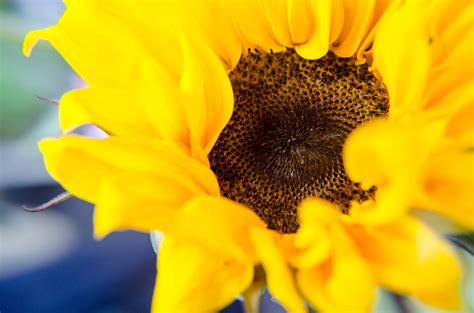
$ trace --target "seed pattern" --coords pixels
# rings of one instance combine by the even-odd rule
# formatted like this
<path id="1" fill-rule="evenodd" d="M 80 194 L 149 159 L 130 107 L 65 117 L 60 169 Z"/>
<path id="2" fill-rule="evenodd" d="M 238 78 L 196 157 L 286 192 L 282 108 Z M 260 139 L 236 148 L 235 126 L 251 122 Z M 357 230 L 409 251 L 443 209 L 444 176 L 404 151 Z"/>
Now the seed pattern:
<path id="1" fill-rule="evenodd" d="M 376 189 L 362 190 L 359 184 L 352 182 L 346 175 L 342 160 L 342 147 L 349 133 L 358 125 L 388 113 L 389 105 L 386 89 L 369 71 L 367 65 L 356 65 L 353 59 L 339 58 L 331 52 L 319 60 L 308 60 L 300 57 L 292 48 L 280 53 L 270 53 L 251 51 L 242 57 L 235 69 L 229 75 L 233 89 L 235 102 L 232 118 L 220 135 L 209 156 L 211 167 L 218 179 L 222 195 L 252 208 L 267 224 L 269 228 L 285 233 L 296 232 L 299 226 L 296 214 L 297 206 L 304 198 L 319 197 L 337 204 L 343 212 L 349 212 L 351 200 L 361 202 L 373 197 Z"/>

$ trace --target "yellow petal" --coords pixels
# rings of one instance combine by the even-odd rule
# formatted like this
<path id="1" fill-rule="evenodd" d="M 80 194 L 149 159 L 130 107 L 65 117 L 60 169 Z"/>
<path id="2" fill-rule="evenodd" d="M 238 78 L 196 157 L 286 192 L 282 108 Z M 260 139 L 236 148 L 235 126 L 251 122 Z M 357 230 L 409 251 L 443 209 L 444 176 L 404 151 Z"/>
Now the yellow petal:
<path id="1" fill-rule="evenodd" d="M 375 203 L 367 202 L 361 205 L 355 204 L 351 214 L 358 222 L 373 224 L 385 223 L 396 218 L 405 212 L 412 204 L 419 183 L 422 166 L 432 148 L 439 140 L 444 129 L 444 123 L 435 123 L 429 124 L 417 119 L 396 122 L 385 119 L 373 122 L 357 129 L 348 138 L 344 146 L 343 155 L 345 168 L 350 178 L 355 182 L 360 182 L 365 190 L 376 185 Z"/>
<path id="2" fill-rule="evenodd" d="M 441 101 L 452 93 L 461 92 L 457 91 L 472 81 L 472 74 L 474 70 L 474 62 L 472 62 L 472 57 L 474 42 L 474 28 L 469 26 L 467 31 L 463 33 L 455 35 L 457 45 L 454 47 L 446 47 L 450 52 L 444 59 L 438 60 L 438 62 L 430 74 L 430 81 L 426 93 L 426 107 L 438 106 L 437 102 Z M 436 53 L 440 48 L 432 50 Z"/>
<path id="3" fill-rule="evenodd" d="M 455 309 L 460 307 L 460 292 L 461 270 L 458 262 L 448 243 L 442 240 L 428 228 L 413 218 L 407 216 L 390 225 L 377 228 L 370 232 L 359 231 L 354 237 L 358 237 L 359 246 L 370 263 L 379 283 L 386 288 L 396 292 L 412 296 L 429 305 Z"/>
<path id="4" fill-rule="evenodd" d="M 40 40 L 48 40 L 51 33 L 51 29 L 45 28 L 47 29 L 42 29 L 29 32 L 25 37 L 23 44 L 22 51 L 25 56 L 30 57 L 32 50 L 37 44 Z"/>
<path id="5" fill-rule="evenodd" d="M 288 0 L 288 16 L 289 30 L 291 35 L 292 43 L 296 45 L 303 44 L 309 40 L 311 32 L 314 30 L 314 17 L 310 13 L 311 8 L 308 0 Z"/>
<path id="6" fill-rule="evenodd" d="M 170 140 L 189 148 L 189 131 L 180 93 L 178 86 L 162 67 L 152 60 L 146 59 L 140 61 L 139 73 L 135 78 L 138 85 L 123 89 L 100 87 L 86 88 L 69 92 L 64 95 L 60 102 L 60 125 L 66 131 L 79 125 L 89 122 L 97 125 L 111 134 L 128 137 L 152 137 Z"/>
<path id="7" fill-rule="evenodd" d="M 374 277 L 364 259 L 358 254 L 359 252 L 355 247 L 353 241 L 342 228 L 337 227 L 333 227 L 331 234 L 334 245 L 331 276 L 328 279 L 326 287 L 326 294 L 338 307 L 342 307 L 350 311 L 369 312 L 373 302 L 375 293 L 375 282 Z"/>
<path id="8" fill-rule="evenodd" d="M 451 97 L 452 102 L 451 102 L 453 106 L 458 105 L 460 108 L 451 118 L 447 127 L 446 134 L 447 136 L 455 141 L 465 148 L 474 147 L 474 124 L 471 117 L 474 116 L 474 94 L 468 91 L 474 89 L 468 89 L 466 90 L 461 90 L 460 95 L 456 97 Z M 467 86 L 469 88 L 474 88 L 474 81 Z"/>
<path id="9" fill-rule="evenodd" d="M 469 38 L 469 34 L 471 33 L 470 46 L 472 50 L 472 29 L 474 22 L 473 13 L 474 15 L 474 4 L 468 2 L 461 0 L 449 5 L 442 1 L 436 1 L 433 10 L 437 11 L 441 9 L 444 11 L 440 12 L 440 11 L 431 13 L 435 22 L 433 33 L 433 61 L 437 68 L 445 66 L 449 63 L 449 59 L 456 55 L 460 47 L 466 43 L 462 38 Z M 451 20 L 446 20 L 446 15 L 451 15 Z"/>
<path id="10" fill-rule="evenodd" d="M 456 87 L 455 88 L 443 95 L 443 97 L 432 102 L 427 103 L 425 107 L 424 115 L 434 120 L 439 119 L 444 119 L 448 123 L 446 135 L 452 139 L 461 139 L 461 141 L 471 138 L 474 127 L 470 121 L 470 111 L 474 103 L 474 93 L 470 92 L 474 89 L 474 79 Z M 469 145 L 469 140 L 464 142 Z M 474 141 L 472 140 L 470 141 L 471 145 Z"/>
<path id="11" fill-rule="evenodd" d="M 418 164 L 413 163 L 412 145 L 406 139 L 409 132 L 403 133 L 396 127 L 392 128 L 385 120 L 375 122 L 356 130 L 350 135 L 345 144 L 343 153 L 345 169 L 352 180 L 361 183 L 363 188 L 367 189 L 373 186 L 377 186 L 376 197 L 376 203 L 366 202 L 362 204 L 354 204 L 350 215 L 360 222 L 367 223 L 385 222 L 400 215 L 408 209 L 408 205 L 413 188 L 414 180 Z"/>
<path id="12" fill-rule="evenodd" d="M 399 6 L 401 0 L 377 0 L 375 4 L 374 13 L 369 31 L 367 35 L 361 44 L 357 52 L 357 64 L 362 64 L 366 62 L 366 57 L 370 52 L 373 42 L 375 35 L 378 30 L 381 21 L 383 16 L 390 14 L 391 11 Z"/>
<path id="13" fill-rule="evenodd" d="M 270 48 L 274 51 L 282 51 L 284 48 L 277 40 L 274 35 L 270 24 L 261 5 L 257 1 L 249 0 L 243 0 L 239 1 L 221 1 L 220 3 L 226 13 L 230 16 L 235 27 L 239 34 L 242 41 L 244 52 L 249 48 L 259 48 L 269 52 Z"/>
<path id="14" fill-rule="evenodd" d="M 458 19 L 461 14 L 466 12 L 466 8 L 473 4 L 471 0 L 459 0 L 454 2 L 450 2 L 442 0 L 436 0 L 434 1 L 426 1 L 429 6 L 429 15 L 431 16 L 430 21 L 430 30 L 435 40 L 443 34 L 445 30 L 449 29 L 449 25 Z"/>
<path id="15" fill-rule="evenodd" d="M 298 54 L 307 59 L 317 59 L 323 57 L 328 52 L 331 28 L 331 24 L 332 2 L 328 0 L 323 0 L 321 1 L 310 1 L 311 9 L 314 16 L 314 27 L 307 42 L 304 43 L 295 47 Z"/>
<path id="16" fill-rule="evenodd" d="M 221 197 L 216 197 L 204 196 L 190 200 L 180 212 L 177 217 L 170 232 L 173 236 L 182 240 L 194 240 L 199 241 L 217 251 L 226 251 L 227 254 L 231 254 L 240 259 L 249 261 L 256 262 L 255 252 L 251 240 L 249 230 L 254 227 L 265 229 L 266 225 L 252 210 L 231 200 Z M 192 234 L 188 231 L 193 228 Z"/>
<path id="17" fill-rule="evenodd" d="M 343 0 L 344 10 L 344 22 L 342 30 L 338 38 L 334 43 L 333 51 L 340 57 L 350 57 L 355 54 L 362 41 L 369 30 L 373 17 L 376 0 Z"/>
<path id="18" fill-rule="evenodd" d="M 157 62 L 152 59 L 144 59 L 140 61 L 140 76 L 142 79 L 139 84 L 135 101 L 139 110 L 143 110 L 158 134 L 164 139 L 179 143 L 190 149 L 190 140 L 189 127 L 181 93 L 180 92 L 178 83 L 175 82 Z"/>
<path id="19" fill-rule="evenodd" d="M 256 250 L 266 274 L 268 288 L 272 295 L 290 312 L 307 312 L 303 302 L 297 291 L 291 270 L 285 262 L 285 257 L 277 246 L 276 242 L 278 234 L 268 230 L 257 228 L 252 228 L 251 234 Z"/>
<path id="20" fill-rule="evenodd" d="M 122 136 L 137 137 L 155 137 L 158 135 L 149 122 L 147 117 L 139 105 L 135 104 L 137 96 L 133 90 L 122 90 L 107 88 L 85 88 L 68 92 L 61 98 L 59 107 L 60 123 L 61 128 L 66 132 L 85 123 L 93 123 L 109 133 Z"/>
<path id="21" fill-rule="evenodd" d="M 188 120 L 192 146 L 194 142 L 199 147 L 191 147 L 192 153 L 195 154 L 200 150 L 204 151 L 205 157 L 210 152 L 220 133 L 230 119 L 233 109 L 233 93 L 229 78 L 221 62 L 217 57 L 210 49 L 199 43 L 183 37 L 184 70 L 180 85 L 180 89 L 183 94 L 185 110 Z"/>
<path id="22" fill-rule="evenodd" d="M 394 117 L 404 112 L 412 112 L 420 109 L 422 105 L 422 95 L 425 89 L 430 63 L 430 42 L 427 30 L 423 8 L 405 5 L 392 11 L 382 20 L 374 40 L 373 55 L 373 67 L 378 71 L 387 87 L 390 98 L 390 116 Z"/>
<path id="23" fill-rule="evenodd" d="M 328 257 L 332 245 L 329 236 L 328 231 L 325 226 L 316 223 L 312 223 L 315 227 L 310 230 L 300 232 L 295 236 L 286 236 L 282 242 L 282 250 L 284 249 L 285 257 L 291 266 L 302 269 L 311 268 L 321 263 Z"/>
<path id="24" fill-rule="evenodd" d="M 324 295 L 324 285 L 330 272 L 329 268 L 330 268 L 329 262 L 328 262 L 320 266 L 307 269 L 302 269 L 297 272 L 296 277 L 297 284 L 300 291 L 305 298 L 310 304 L 313 307 L 324 312 L 338 312 L 331 302 L 330 304 Z"/>
<path id="25" fill-rule="evenodd" d="M 195 36 L 200 38 L 225 62 L 227 71 L 233 69 L 238 62 L 243 50 L 242 43 L 232 21 L 231 17 L 223 10 L 218 1 L 199 2 L 197 1 L 182 0 L 180 1 L 167 1 L 166 6 L 166 10 L 161 10 L 165 20 L 171 19 L 170 13 L 177 14 L 176 20 L 179 20 L 179 27 L 182 27 L 186 32 L 191 33 Z"/>
<path id="26" fill-rule="evenodd" d="M 253 265 L 249 263 L 242 263 L 198 244 L 178 241 L 171 236 L 165 236 L 158 257 L 158 275 L 153 299 L 152 312 L 156 313 L 187 312 L 213 312 L 223 308 L 230 303 L 250 286 L 253 276 Z"/>
<path id="27" fill-rule="evenodd" d="M 344 25 L 344 0 L 332 0 L 331 24 L 330 43 L 334 43 L 340 35 Z"/>
<path id="28" fill-rule="evenodd" d="M 293 47 L 293 42 L 291 36 L 289 24 L 289 0 L 258 0 L 260 5 L 272 30 L 273 35 L 280 45 L 288 47 Z"/>
<path id="29" fill-rule="evenodd" d="M 104 179 L 112 176 L 122 170 L 128 170 L 158 173 L 165 171 L 179 177 L 189 177 L 210 194 L 219 194 L 219 188 L 215 176 L 210 169 L 205 167 L 200 163 L 184 154 L 180 149 L 166 142 L 147 142 L 116 137 L 111 137 L 101 140 L 72 136 L 67 136 L 59 139 L 46 139 L 40 142 L 40 148 L 43 154 L 48 172 L 69 191 L 78 197 L 90 202 L 96 202 L 98 198 L 99 188 Z"/>

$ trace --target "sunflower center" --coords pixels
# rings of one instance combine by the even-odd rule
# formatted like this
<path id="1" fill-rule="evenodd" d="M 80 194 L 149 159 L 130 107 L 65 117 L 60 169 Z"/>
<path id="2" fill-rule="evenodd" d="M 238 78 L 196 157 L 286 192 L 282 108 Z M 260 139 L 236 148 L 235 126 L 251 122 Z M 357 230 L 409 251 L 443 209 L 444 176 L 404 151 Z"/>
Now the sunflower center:
<path id="1" fill-rule="evenodd" d="M 292 49 L 279 53 L 251 52 L 241 58 L 237 66 L 229 75 L 234 90 L 235 102 L 232 118 L 219 137 L 209 156 L 211 167 L 217 176 L 222 195 L 252 208 L 267 224 L 269 228 L 285 233 L 295 232 L 298 227 L 296 212 L 298 204 L 305 198 L 317 196 L 337 204 L 345 212 L 349 211 L 351 201 L 362 202 L 374 196 L 375 187 L 364 191 L 347 177 L 342 160 L 342 147 L 348 135 L 356 126 L 387 113 L 389 108 L 387 93 L 383 85 L 369 71 L 367 65 L 355 65 L 354 60 L 340 58 L 331 53 L 318 60 L 308 60 L 301 57 Z"/>

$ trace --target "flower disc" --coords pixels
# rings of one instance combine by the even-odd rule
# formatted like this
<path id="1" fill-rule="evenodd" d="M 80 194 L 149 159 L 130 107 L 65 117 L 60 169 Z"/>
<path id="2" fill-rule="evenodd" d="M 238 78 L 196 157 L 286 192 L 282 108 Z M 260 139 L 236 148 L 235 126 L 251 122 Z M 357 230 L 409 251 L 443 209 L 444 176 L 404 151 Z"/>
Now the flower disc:
<path id="1" fill-rule="evenodd" d="M 372 197 L 375 189 L 363 190 L 346 176 L 342 160 L 342 147 L 349 133 L 358 125 L 388 113 L 388 96 L 384 86 L 368 69 L 368 65 L 356 65 L 353 59 L 340 58 L 331 53 L 318 60 L 303 59 L 292 49 L 279 53 L 251 52 L 242 57 L 236 68 L 230 74 L 235 101 L 232 118 L 221 134 L 209 157 L 212 169 L 217 175 L 222 195 L 252 208 L 267 224 L 269 228 L 285 233 L 295 232 L 298 227 L 296 212 L 298 204 L 305 198 L 317 196 L 337 204 L 345 211 L 349 210 L 351 201 L 363 201 Z"/>

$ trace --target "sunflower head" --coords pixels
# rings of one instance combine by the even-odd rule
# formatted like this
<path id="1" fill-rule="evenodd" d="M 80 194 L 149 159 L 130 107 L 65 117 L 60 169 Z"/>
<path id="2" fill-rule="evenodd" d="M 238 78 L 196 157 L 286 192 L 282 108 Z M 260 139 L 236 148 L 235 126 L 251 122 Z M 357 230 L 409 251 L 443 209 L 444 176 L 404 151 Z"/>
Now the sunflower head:
<path id="1" fill-rule="evenodd" d="M 456 1 L 455 6 L 443 1 L 290 0 L 274 1 L 185 1 L 156 3 L 151 1 L 75 1 L 67 1 L 68 8 L 57 25 L 28 34 L 23 51 L 28 54 L 38 39 L 47 39 L 91 87 L 65 93 L 59 104 L 60 123 L 65 133 L 58 139 L 45 139 L 40 145 L 48 172 L 72 194 L 95 204 L 95 235 L 100 238 L 115 230 L 131 229 L 148 232 L 159 231 L 165 235 L 158 253 L 158 276 L 152 310 L 158 312 L 206 312 L 219 310 L 242 293 L 248 300 L 264 285 L 291 312 L 306 312 L 309 306 L 328 312 L 369 312 L 378 287 L 441 308 L 460 308 L 461 269 L 455 254 L 440 234 L 415 216 L 413 207 L 450 218 L 466 229 L 474 229 L 474 174 L 474 126 L 468 117 L 473 111 L 473 5 L 468 1 Z M 106 130 L 109 137 L 100 140 L 71 135 L 70 131 L 87 122 Z"/>

